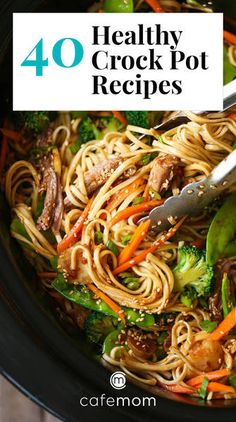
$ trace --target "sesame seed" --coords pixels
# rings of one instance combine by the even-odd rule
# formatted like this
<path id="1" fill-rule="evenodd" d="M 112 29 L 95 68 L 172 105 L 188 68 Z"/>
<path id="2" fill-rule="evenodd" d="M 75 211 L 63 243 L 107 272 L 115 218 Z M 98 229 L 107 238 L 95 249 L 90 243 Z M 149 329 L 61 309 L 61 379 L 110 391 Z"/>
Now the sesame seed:
<path id="1" fill-rule="evenodd" d="M 198 194 L 198 197 L 202 197 L 204 194 L 203 190 L 202 192 L 201 190 Z"/>
<path id="2" fill-rule="evenodd" d="M 187 192 L 189 195 L 193 194 L 194 191 L 192 189 L 188 189 L 190 190 L 187 190 Z"/>

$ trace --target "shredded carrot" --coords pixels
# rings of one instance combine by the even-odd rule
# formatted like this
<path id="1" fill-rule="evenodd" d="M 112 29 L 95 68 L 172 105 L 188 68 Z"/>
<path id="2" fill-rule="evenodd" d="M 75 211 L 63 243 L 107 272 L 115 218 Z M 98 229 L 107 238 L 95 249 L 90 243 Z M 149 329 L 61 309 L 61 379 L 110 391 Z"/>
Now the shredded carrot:
<path id="1" fill-rule="evenodd" d="M 123 249 L 118 258 L 118 264 L 120 265 L 129 260 L 137 249 L 139 245 L 145 237 L 149 228 L 151 221 L 152 220 L 148 220 L 140 223 L 138 227 L 136 229 L 131 240 L 130 244 L 129 244 Z"/>
<path id="2" fill-rule="evenodd" d="M 90 283 L 86 285 L 88 286 L 88 288 L 108 305 L 118 316 L 122 321 L 125 325 L 125 313 L 120 306 L 116 303 L 109 297 L 103 292 L 97 288 L 94 284 Z"/>
<path id="3" fill-rule="evenodd" d="M 230 113 L 232 114 L 228 114 L 227 117 L 232 119 L 235 120 L 236 120 L 236 113 Z"/>
<path id="4" fill-rule="evenodd" d="M 82 229 L 85 222 L 87 218 L 94 199 L 94 195 L 88 202 L 84 210 L 68 234 L 58 243 L 57 248 L 58 253 L 61 253 L 80 239 Z"/>
<path id="5" fill-rule="evenodd" d="M 112 111 L 113 114 L 115 118 L 117 118 L 123 125 L 127 126 L 128 123 L 124 115 L 119 111 Z"/>
<path id="6" fill-rule="evenodd" d="M 147 183 L 145 188 L 144 191 L 143 195 L 145 203 L 147 200 L 148 202 L 149 196 L 149 184 Z"/>
<path id="7" fill-rule="evenodd" d="M 174 393 L 185 394 L 193 394 L 195 391 L 196 390 L 190 387 L 180 385 L 176 384 L 166 384 L 159 382 L 157 383 L 164 389 Z"/>
<path id="8" fill-rule="evenodd" d="M 234 393 L 236 392 L 234 388 L 231 386 L 216 382 L 209 382 L 207 388 L 207 392 L 211 392 L 226 393 Z M 199 385 L 196 385 L 196 388 L 200 388 L 201 384 L 197 384 Z"/>
<path id="9" fill-rule="evenodd" d="M 231 44 L 236 44 L 236 35 L 231 33 L 231 32 L 224 30 L 224 40 Z"/>
<path id="10" fill-rule="evenodd" d="M 164 11 L 164 10 L 161 6 L 157 0 L 145 0 L 145 1 L 152 9 L 155 13 L 163 13 Z"/>
<path id="11" fill-rule="evenodd" d="M 236 325 L 236 307 L 234 307 L 231 311 L 218 326 L 213 332 L 209 334 L 209 338 L 212 340 L 219 340 L 221 339 L 228 334 L 231 329 Z"/>
<path id="12" fill-rule="evenodd" d="M 231 372 L 229 369 L 225 368 L 224 368 L 214 371 L 213 371 L 199 375 L 188 380 L 187 383 L 188 385 L 193 387 L 199 385 L 201 385 L 204 378 L 206 378 L 209 380 L 217 380 L 223 377 L 228 376 L 232 373 Z"/>
<path id="13" fill-rule="evenodd" d="M 2 128 L 0 128 L 0 129 L 4 136 L 17 142 L 20 140 L 21 140 L 21 135 L 17 132 L 10 129 Z"/>
<path id="14" fill-rule="evenodd" d="M 141 262 L 146 258 L 149 253 L 153 253 L 155 250 L 161 246 L 174 235 L 179 228 L 185 220 L 187 216 L 183 216 L 180 220 L 176 225 L 169 229 L 167 233 L 153 243 L 151 247 L 141 253 L 130 260 L 122 264 L 115 268 L 114 272 L 113 270 L 113 275 L 116 275 L 127 270 L 128 269 Z"/>
<path id="15" fill-rule="evenodd" d="M 121 221 L 133 215 L 140 213 L 147 212 L 160 205 L 163 204 L 164 200 L 152 200 L 147 202 L 143 202 L 139 204 L 128 207 L 125 209 L 120 211 L 114 216 L 110 222 L 111 227 L 112 226 L 120 221 Z"/>
<path id="16" fill-rule="evenodd" d="M 54 279 L 56 277 L 57 273 L 55 272 L 40 272 L 36 274 L 41 278 Z"/>
<path id="17" fill-rule="evenodd" d="M 116 208 L 133 192 L 144 183 L 144 179 L 143 178 L 139 178 L 124 188 L 119 191 L 111 200 L 108 204 L 106 208 L 107 211 L 111 212 Z"/>

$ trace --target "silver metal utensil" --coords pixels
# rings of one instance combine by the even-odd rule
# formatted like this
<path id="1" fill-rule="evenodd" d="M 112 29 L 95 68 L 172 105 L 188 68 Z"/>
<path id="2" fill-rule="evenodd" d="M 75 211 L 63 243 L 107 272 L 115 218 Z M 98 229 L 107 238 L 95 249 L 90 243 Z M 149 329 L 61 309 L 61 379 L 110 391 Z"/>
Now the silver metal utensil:
<path id="1" fill-rule="evenodd" d="M 152 128 L 158 131 L 166 131 L 171 129 L 182 124 L 187 124 L 190 120 L 184 112 L 179 112 L 164 122 Z M 224 86 L 223 105 L 223 109 L 220 111 L 224 111 L 236 104 L 236 80 L 234 80 Z M 210 112 L 204 111 L 193 111 L 194 114 L 200 115 L 209 113 Z"/>
<path id="2" fill-rule="evenodd" d="M 143 221 L 147 219 L 151 219 L 151 223 L 150 230 L 157 232 L 163 231 L 168 229 L 181 217 L 185 215 L 188 216 L 192 216 L 198 214 L 225 190 L 236 181 L 236 150 L 235 150 L 227 156 L 219 165 L 215 167 L 208 177 L 205 178 L 200 181 L 189 184 L 183 188 L 179 195 L 168 198 L 163 205 L 155 208 L 145 217 L 139 221 Z"/>

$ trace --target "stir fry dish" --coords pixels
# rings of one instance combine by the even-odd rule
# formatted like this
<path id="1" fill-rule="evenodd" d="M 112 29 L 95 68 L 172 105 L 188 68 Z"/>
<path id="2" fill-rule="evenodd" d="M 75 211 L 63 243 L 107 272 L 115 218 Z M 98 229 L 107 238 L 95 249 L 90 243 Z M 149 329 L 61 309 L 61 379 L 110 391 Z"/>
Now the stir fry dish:
<path id="1" fill-rule="evenodd" d="M 152 128 L 172 116 L 173 112 L 123 111 L 83 112 L 78 111 L 58 112 L 11 112 L 5 118 L 1 129 L 1 144 L 0 167 L 2 188 L 11 210 L 11 233 L 36 271 L 39 282 L 62 318 L 71 324 L 92 343 L 101 360 L 122 369 L 131 379 L 175 393 L 184 394 L 203 399 L 230 399 L 236 397 L 236 187 L 235 183 L 198 215 L 170 221 L 171 229 L 155 234 L 150 230 L 150 219 L 139 221 L 156 207 L 163 204 L 168 197 L 179 195 L 181 189 L 190 183 L 204 179 L 236 146 L 236 107 L 223 112 L 214 112 L 202 115 L 186 112 L 189 122 L 164 132 Z M 104 1 L 93 4 L 93 12 L 130 12 L 137 11 L 158 12 L 200 10 L 212 12 L 196 1 L 148 0 L 142 1 L 120 0 Z M 225 31 L 225 83 L 236 77 L 236 36 Z"/>

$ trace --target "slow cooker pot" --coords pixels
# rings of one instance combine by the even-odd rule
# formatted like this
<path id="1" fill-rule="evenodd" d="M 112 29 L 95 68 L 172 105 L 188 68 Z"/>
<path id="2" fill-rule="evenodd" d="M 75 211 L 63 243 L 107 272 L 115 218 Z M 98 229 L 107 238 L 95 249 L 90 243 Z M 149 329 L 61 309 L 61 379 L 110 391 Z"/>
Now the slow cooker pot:
<path id="1" fill-rule="evenodd" d="M 5 199 L 1 195 L 0 200 L 0 363 L 0 370 L 4 376 L 34 401 L 61 419 L 68 421 L 78 421 L 93 417 L 98 421 L 120 420 L 121 416 L 126 421 L 171 421 L 206 422 L 235 421 L 236 413 L 236 400 L 220 401 L 205 404 L 183 396 L 179 396 L 159 390 L 143 390 L 140 386 L 129 383 L 123 391 L 111 389 L 109 381 L 110 371 L 99 363 L 91 345 L 86 342 L 82 333 L 74 332 L 72 328 L 63 323 L 54 312 L 51 302 L 40 289 L 37 283 L 34 271 L 24 257 L 19 246 L 9 235 L 10 214 Z M 11 109 L 12 87 L 11 58 L 11 44 L 12 12 L 44 11 L 51 12 L 84 12 L 92 2 L 83 0 L 52 1 L 8 0 L 0 4 L 0 118 L 2 118 L 7 108 Z M 157 394 L 157 405 L 152 407 L 127 407 L 81 406 L 80 397 L 100 397 L 102 393 L 112 397 L 124 396 L 133 397 L 152 396 Z M 232 5 L 233 1 L 219 1 L 215 3 L 219 10 L 223 6 L 230 16 L 226 19 L 227 28 L 232 31 L 236 29 L 232 10 L 236 7 Z"/>

